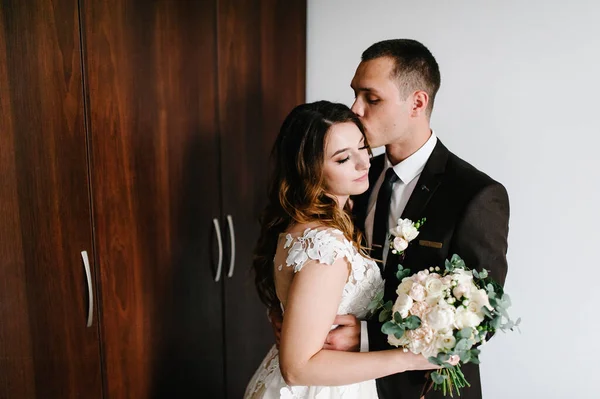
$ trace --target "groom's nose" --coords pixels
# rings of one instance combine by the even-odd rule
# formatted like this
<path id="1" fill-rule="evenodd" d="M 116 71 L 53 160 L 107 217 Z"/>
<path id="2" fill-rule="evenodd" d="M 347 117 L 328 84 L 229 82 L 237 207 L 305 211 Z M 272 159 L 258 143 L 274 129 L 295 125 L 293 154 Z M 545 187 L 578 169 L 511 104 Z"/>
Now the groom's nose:
<path id="1" fill-rule="evenodd" d="M 352 112 L 359 116 L 359 117 L 363 117 L 364 115 L 364 109 L 359 98 L 356 98 L 351 108 Z"/>

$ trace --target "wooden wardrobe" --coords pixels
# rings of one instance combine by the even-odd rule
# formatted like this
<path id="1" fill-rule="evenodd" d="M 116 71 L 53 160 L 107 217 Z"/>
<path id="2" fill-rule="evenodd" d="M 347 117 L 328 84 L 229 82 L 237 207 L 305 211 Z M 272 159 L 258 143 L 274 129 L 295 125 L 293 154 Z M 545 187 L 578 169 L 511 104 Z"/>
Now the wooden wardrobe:
<path id="1" fill-rule="evenodd" d="M 306 0 L 0 0 L 0 398 L 241 398 L 246 384 L 274 340 L 265 312 L 256 295 L 250 265 L 258 231 L 258 217 L 265 203 L 269 151 L 283 119 L 294 106 L 305 101 Z"/>

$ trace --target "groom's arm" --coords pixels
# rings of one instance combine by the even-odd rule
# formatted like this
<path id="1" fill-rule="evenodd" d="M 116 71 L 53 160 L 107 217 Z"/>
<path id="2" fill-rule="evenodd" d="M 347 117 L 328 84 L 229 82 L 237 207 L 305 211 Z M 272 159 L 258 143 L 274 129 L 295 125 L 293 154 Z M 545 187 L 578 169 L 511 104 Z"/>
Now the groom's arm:
<path id="1" fill-rule="evenodd" d="M 379 322 L 376 318 L 366 321 L 368 333 L 368 350 L 371 351 L 376 351 L 388 349 L 391 347 L 387 343 L 387 336 L 381 332 L 381 328 L 383 323 Z"/>
<path id="2" fill-rule="evenodd" d="M 503 185 L 495 183 L 485 187 L 471 200 L 457 226 L 450 248 L 449 255 L 457 254 L 464 259 L 468 268 L 478 270 L 487 269 L 491 278 L 503 286 L 505 281 L 508 266 L 506 257 L 507 251 L 507 241 L 509 225 L 509 200 L 507 192 Z"/>

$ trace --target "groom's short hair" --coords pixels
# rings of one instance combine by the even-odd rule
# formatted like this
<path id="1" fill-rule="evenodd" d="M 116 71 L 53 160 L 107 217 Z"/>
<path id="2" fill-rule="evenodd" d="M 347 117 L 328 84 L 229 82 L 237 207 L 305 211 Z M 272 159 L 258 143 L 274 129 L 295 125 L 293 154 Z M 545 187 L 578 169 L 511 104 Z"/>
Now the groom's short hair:
<path id="1" fill-rule="evenodd" d="M 430 114 L 432 110 L 435 97 L 441 83 L 440 73 L 438 64 L 431 52 L 421 43 L 415 40 L 409 39 L 392 39 L 378 42 L 372 45 L 364 51 L 361 58 L 363 62 L 382 57 L 389 57 L 393 59 L 395 64 L 391 78 L 396 79 L 400 90 L 400 94 L 405 98 L 413 92 L 417 90 L 424 90 L 429 96 L 428 113 Z"/>

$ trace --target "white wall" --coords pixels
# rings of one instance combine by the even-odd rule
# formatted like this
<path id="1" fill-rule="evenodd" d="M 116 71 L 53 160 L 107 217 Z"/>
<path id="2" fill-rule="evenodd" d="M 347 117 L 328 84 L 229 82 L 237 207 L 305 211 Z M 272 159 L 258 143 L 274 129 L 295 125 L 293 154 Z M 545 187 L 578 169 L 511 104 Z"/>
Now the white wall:
<path id="1" fill-rule="evenodd" d="M 484 395 L 485 399 L 526 398 L 600 398 L 597 380 L 600 376 L 597 343 L 600 338 L 599 283 L 600 213 L 600 143 L 598 123 L 600 111 L 600 2 L 592 0 L 553 1 L 535 0 L 473 1 L 327 0 L 308 0 L 307 101 L 326 99 L 351 104 L 353 97 L 349 84 L 363 50 L 376 41 L 391 38 L 414 38 L 428 46 L 440 64 L 442 81 L 431 124 L 438 135 L 453 152 L 505 184 L 512 199 L 509 244 L 509 271 L 506 288 L 513 300 L 512 314 L 523 318 L 521 333 L 499 334 L 485 347 L 481 357 Z"/>

